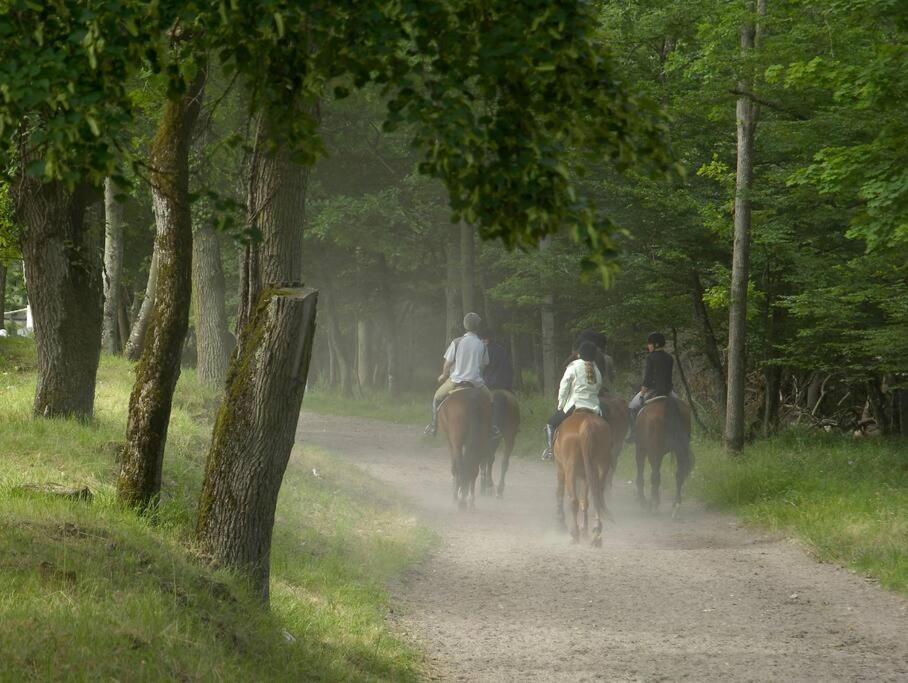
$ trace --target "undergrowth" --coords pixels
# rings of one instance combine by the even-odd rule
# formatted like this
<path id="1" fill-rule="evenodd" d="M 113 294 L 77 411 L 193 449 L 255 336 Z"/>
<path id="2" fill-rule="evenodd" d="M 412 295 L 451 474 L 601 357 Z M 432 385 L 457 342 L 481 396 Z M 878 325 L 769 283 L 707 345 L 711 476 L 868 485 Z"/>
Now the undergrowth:
<path id="1" fill-rule="evenodd" d="M 690 486 L 691 492 L 709 504 L 734 511 L 747 520 L 773 529 L 796 534 L 820 560 L 838 563 L 878 579 L 886 587 L 908 594 L 908 452 L 904 441 L 879 439 L 856 442 L 838 435 L 793 430 L 752 444 L 738 457 L 731 458 L 714 442 L 698 443 L 696 471 Z"/>
<path id="2" fill-rule="evenodd" d="M 183 372 L 177 391 L 165 458 L 163 501 L 156 525 L 118 508 L 114 494 L 117 450 L 125 432 L 125 413 L 133 377 L 130 364 L 118 357 L 101 359 L 94 421 L 32 419 L 34 351 L 29 340 L 0 339 L 0 587 L 0 680 L 418 680 L 421 663 L 417 653 L 390 633 L 385 624 L 388 580 L 424 555 L 433 537 L 373 480 L 322 452 L 306 449 L 290 461 L 278 506 L 273 549 L 271 610 L 264 609 L 236 577 L 209 569 L 193 553 L 191 539 L 215 396 L 199 385 L 193 372 Z M 91 502 L 55 499 L 19 491 L 20 484 L 49 482 L 88 487 L 95 493 Z"/>

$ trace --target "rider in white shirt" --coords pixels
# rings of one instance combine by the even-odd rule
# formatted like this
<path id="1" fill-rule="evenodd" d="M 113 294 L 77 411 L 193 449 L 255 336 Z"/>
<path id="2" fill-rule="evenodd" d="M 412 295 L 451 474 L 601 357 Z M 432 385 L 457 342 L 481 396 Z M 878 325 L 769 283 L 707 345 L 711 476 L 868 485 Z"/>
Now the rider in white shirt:
<path id="1" fill-rule="evenodd" d="M 543 460 L 551 460 L 553 456 L 553 448 L 555 433 L 559 425 L 577 408 L 587 409 L 601 415 L 599 394 L 602 386 L 602 376 L 596 364 L 597 346 L 591 342 L 585 341 L 580 345 L 579 352 L 580 358 L 570 363 L 567 367 L 560 384 L 557 412 L 548 420 L 545 428 L 546 438 L 546 448 L 543 454 Z"/>
<path id="2" fill-rule="evenodd" d="M 435 435 L 437 431 L 437 411 L 441 403 L 459 384 L 468 383 L 484 391 L 491 401 L 491 393 L 485 384 L 482 371 L 489 362 L 488 352 L 486 346 L 477 334 L 482 321 L 478 314 L 471 312 L 464 317 L 463 324 L 466 332 L 463 336 L 453 340 L 445 352 L 443 370 L 438 379 L 441 384 L 434 396 L 431 424 L 426 427 L 426 434 Z"/>

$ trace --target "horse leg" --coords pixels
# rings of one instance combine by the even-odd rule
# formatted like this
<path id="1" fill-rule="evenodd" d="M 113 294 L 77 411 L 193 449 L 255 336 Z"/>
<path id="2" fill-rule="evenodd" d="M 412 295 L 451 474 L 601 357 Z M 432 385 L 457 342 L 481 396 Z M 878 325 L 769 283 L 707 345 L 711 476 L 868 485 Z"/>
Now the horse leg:
<path id="1" fill-rule="evenodd" d="M 636 497 L 642 508 L 646 510 L 647 504 L 644 489 L 644 474 L 646 458 L 646 452 L 638 442 L 636 446 L 636 461 L 637 467 L 636 488 L 637 490 Z"/>
<path id="2" fill-rule="evenodd" d="M 566 530 L 566 526 L 564 514 L 565 474 L 560 461 L 557 468 L 556 503 L 556 517 L 559 526 L 562 530 Z"/>
<path id="3" fill-rule="evenodd" d="M 570 499 L 571 511 L 571 520 L 570 531 L 572 539 L 574 543 L 578 542 L 580 533 L 578 525 L 578 521 L 579 503 L 576 489 L 575 474 L 571 466 L 566 474 L 566 480 L 567 492 Z"/>
<path id="4" fill-rule="evenodd" d="M 651 470 L 651 503 L 650 507 L 653 512 L 657 511 L 660 504 L 661 467 L 663 455 L 655 456 L 650 460 Z"/>
<path id="5" fill-rule="evenodd" d="M 676 452 L 676 460 L 677 464 L 675 481 L 676 485 L 675 496 L 673 503 L 672 518 L 677 519 L 679 514 L 682 500 L 682 487 L 688 476 L 690 471 L 690 465 L 689 467 L 690 458 L 689 454 L 683 453 L 679 456 Z"/>
<path id="6" fill-rule="evenodd" d="M 588 526 L 589 522 L 588 518 L 589 496 L 589 483 L 585 478 L 580 482 L 579 491 L 579 525 L 581 534 L 584 538 L 588 538 Z"/>
<path id="7" fill-rule="evenodd" d="M 504 449 L 502 455 L 497 493 L 497 498 L 502 498 L 505 486 L 505 477 L 509 467 L 509 460 L 514 447 L 515 440 L 514 435 L 508 434 L 505 439 Z"/>

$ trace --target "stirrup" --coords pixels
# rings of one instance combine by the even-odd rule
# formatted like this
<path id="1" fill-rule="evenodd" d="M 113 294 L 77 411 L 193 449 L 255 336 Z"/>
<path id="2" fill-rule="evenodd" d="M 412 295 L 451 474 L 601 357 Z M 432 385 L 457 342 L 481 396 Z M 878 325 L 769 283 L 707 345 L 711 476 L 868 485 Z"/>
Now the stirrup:
<path id="1" fill-rule="evenodd" d="M 543 452 L 541 458 L 542 461 L 550 461 L 554 459 L 554 455 L 551 449 L 546 447 Z"/>
<path id="2" fill-rule="evenodd" d="M 491 439 L 494 441 L 500 440 L 503 436 L 501 431 L 496 425 L 492 425 L 491 430 Z"/>
<path id="3" fill-rule="evenodd" d="M 428 424 L 424 430 L 424 434 L 432 437 L 436 436 L 437 432 L 437 426 L 434 424 Z"/>

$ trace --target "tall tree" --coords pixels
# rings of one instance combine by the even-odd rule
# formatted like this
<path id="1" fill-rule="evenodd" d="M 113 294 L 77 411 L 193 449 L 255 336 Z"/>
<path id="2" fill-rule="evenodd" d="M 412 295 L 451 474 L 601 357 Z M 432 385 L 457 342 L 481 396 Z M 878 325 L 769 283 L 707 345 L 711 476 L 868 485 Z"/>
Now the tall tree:
<path id="1" fill-rule="evenodd" d="M 736 105 L 737 137 L 737 162 L 734 210 L 734 237 L 729 309 L 728 366 L 728 381 L 724 438 L 726 449 L 737 453 L 743 447 L 745 436 L 746 342 L 747 304 L 749 279 L 754 157 L 754 146 L 759 108 L 753 92 L 754 86 L 753 68 L 749 62 L 752 52 L 759 48 L 760 20 L 766 13 L 766 0 L 747 1 L 748 15 L 741 28 L 740 39 L 744 74 L 738 82 L 738 97 Z"/>
<path id="2" fill-rule="evenodd" d="M 189 193 L 189 154 L 192 132 L 200 110 L 205 70 L 200 68 L 186 92 L 168 101 L 151 148 L 152 188 L 156 223 L 155 252 L 159 260 L 159 272 L 148 334 L 136 371 L 136 382 L 130 398 L 126 438 L 117 485 L 118 500 L 132 507 L 146 509 L 155 505 L 160 493 L 163 457 L 169 423 L 173 392 L 179 377 L 181 356 L 188 323 L 192 268 L 192 218 Z"/>
<path id="3" fill-rule="evenodd" d="M 102 346 L 108 353 L 115 354 L 121 351 L 125 342 L 119 335 L 119 317 L 121 305 L 124 240 L 125 208 L 118 196 L 122 191 L 112 178 L 106 178 L 104 186 L 105 226 L 104 245 L 104 264 L 103 277 L 104 301 L 102 331 Z"/>
<path id="4" fill-rule="evenodd" d="M 474 231 L 473 227 L 463 220 L 460 224 L 460 253 L 462 306 L 464 313 L 476 310 L 475 287 L 476 281 Z"/>
<path id="5" fill-rule="evenodd" d="M 226 287 L 222 261 L 220 236 L 210 224 L 204 223 L 196 229 L 193 238 L 192 277 L 195 306 L 195 324 L 198 355 L 197 373 L 202 384 L 222 390 L 225 384 L 229 360 L 235 341 L 228 328 L 225 300 Z"/>

